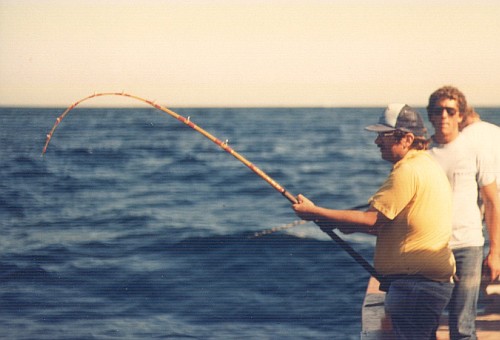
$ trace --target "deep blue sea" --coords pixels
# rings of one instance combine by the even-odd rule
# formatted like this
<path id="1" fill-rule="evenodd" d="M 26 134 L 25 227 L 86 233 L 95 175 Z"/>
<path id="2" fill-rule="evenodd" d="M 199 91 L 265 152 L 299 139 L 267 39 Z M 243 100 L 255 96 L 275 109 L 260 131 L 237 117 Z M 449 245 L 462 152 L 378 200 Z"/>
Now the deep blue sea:
<path id="1" fill-rule="evenodd" d="M 162 112 L 152 108 L 86 108 L 82 105 L 69 113 L 56 130 L 46 154 L 41 156 L 46 135 L 65 108 L 0 108 L 0 232 L 0 339 L 359 339 L 360 311 L 369 275 L 311 222 L 256 238 L 256 232 L 289 224 L 297 220 L 286 199 L 247 167 L 197 132 Z M 188 109 L 173 109 L 222 140 L 294 194 L 303 193 L 318 204 L 338 208 L 348 208 L 365 203 L 382 182 L 390 169 L 390 164 L 381 160 L 372 134 L 363 130 L 364 126 L 375 122 L 382 108 L 312 108 Z M 339 234 L 371 263 L 374 241 L 370 236 Z M 500 123 L 500 109 L 478 109 L 484 120 Z"/>

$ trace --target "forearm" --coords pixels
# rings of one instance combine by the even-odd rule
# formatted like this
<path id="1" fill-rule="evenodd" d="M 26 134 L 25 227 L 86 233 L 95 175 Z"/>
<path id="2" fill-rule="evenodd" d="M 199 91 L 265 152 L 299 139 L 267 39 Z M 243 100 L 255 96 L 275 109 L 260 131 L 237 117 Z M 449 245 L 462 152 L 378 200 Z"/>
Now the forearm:
<path id="1" fill-rule="evenodd" d="M 485 210 L 485 219 L 489 237 L 490 247 L 490 253 L 500 256 L 500 199 L 497 195 L 496 185 L 494 182 L 493 184 L 482 188 L 481 193 L 483 198 Z"/>
<path id="2" fill-rule="evenodd" d="M 487 266 L 488 270 L 487 275 L 489 275 L 491 281 L 495 281 L 500 274 L 500 230 L 499 211 L 494 211 L 495 207 L 488 206 L 488 204 L 485 204 L 485 215 L 489 238 L 489 252 L 486 257 L 485 262 Z"/>
<path id="3" fill-rule="evenodd" d="M 377 220 L 377 212 L 371 211 L 337 210 L 314 206 L 309 212 L 308 220 L 312 220 L 322 228 L 337 228 L 344 233 L 350 233 L 359 232 L 371 234 L 376 234 L 375 227 Z"/>
<path id="4" fill-rule="evenodd" d="M 339 210 L 329 209 L 321 207 L 316 207 L 312 210 L 316 220 L 324 222 L 327 222 L 338 225 L 339 227 L 346 226 L 350 226 L 354 225 L 367 228 L 371 228 L 375 225 L 376 221 L 376 212 L 365 211 L 345 210 Z"/>
<path id="5" fill-rule="evenodd" d="M 375 210 L 364 211 L 350 210 L 339 210 L 324 208 L 316 205 L 312 202 L 302 195 L 297 195 L 297 203 L 292 205 L 292 207 L 298 216 L 302 219 L 315 222 L 322 228 L 338 228 L 343 232 L 351 233 L 354 232 L 363 232 L 371 234 L 374 234 L 373 229 L 377 222 L 378 216 L 378 212 Z"/>
<path id="6" fill-rule="evenodd" d="M 485 261 L 489 269 L 492 281 L 496 279 L 500 274 L 500 201 L 496 191 L 496 185 L 481 188 L 481 192 L 485 206 L 485 217 L 489 238 L 490 249 Z"/>
<path id="7" fill-rule="evenodd" d="M 491 204 L 485 203 L 485 218 L 489 237 L 489 241 L 490 253 L 500 257 L 500 208 L 497 203 L 497 206 Z"/>

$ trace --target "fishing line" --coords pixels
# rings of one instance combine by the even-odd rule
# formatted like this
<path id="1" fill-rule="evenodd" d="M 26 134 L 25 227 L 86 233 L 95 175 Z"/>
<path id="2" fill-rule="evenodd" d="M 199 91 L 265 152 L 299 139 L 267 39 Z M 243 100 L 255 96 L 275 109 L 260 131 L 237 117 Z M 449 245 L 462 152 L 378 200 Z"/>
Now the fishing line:
<path id="1" fill-rule="evenodd" d="M 259 232 L 255 232 L 253 236 L 255 238 L 274 233 L 280 231 L 292 228 L 298 225 L 309 223 L 309 221 L 301 220 L 297 220 L 287 224 L 283 225 L 264 230 L 263 230 Z"/>
<path id="2" fill-rule="evenodd" d="M 257 232 L 255 232 L 253 236 L 254 238 L 263 236 L 278 232 L 283 230 L 290 229 L 296 226 L 308 223 L 310 221 L 301 220 L 297 220 L 290 223 L 267 229 Z M 369 207 L 369 204 L 365 204 L 357 206 L 347 209 L 350 210 L 358 210 L 365 209 Z"/>
<path id="3" fill-rule="evenodd" d="M 46 154 L 47 149 L 56 129 L 69 112 L 83 102 L 96 97 L 107 96 L 121 96 L 131 98 L 145 103 L 169 115 L 198 132 L 210 140 L 231 155 L 244 164 L 279 192 L 293 204 L 297 203 L 296 198 L 282 186 L 263 171 L 248 160 L 229 146 L 226 140 L 225 143 L 191 121 L 190 117 L 186 118 L 167 108 L 158 104 L 154 101 L 149 100 L 130 94 L 123 92 L 104 92 L 102 93 L 95 93 L 89 96 L 83 98 L 75 102 L 66 109 L 57 119 L 49 133 L 46 136 L 46 141 L 42 151 L 42 155 Z M 380 281 L 381 277 L 369 263 L 348 244 L 336 234 L 333 230 L 335 226 L 326 225 L 321 223 L 314 222 L 338 244 L 359 264 L 374 277 Z"/>

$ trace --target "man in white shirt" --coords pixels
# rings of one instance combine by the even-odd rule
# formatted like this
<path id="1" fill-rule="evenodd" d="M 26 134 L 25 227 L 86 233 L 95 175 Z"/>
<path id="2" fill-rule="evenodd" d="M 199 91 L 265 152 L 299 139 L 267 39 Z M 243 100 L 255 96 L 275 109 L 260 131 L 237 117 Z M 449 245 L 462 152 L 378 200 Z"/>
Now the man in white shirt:
<path id="1" fill-rule="evenodd" d="M 459 127 L 461 132 L 467 137 L 470 142 L 475 143 L 476 147 L 484 148 L 486 152 L 490 153 L 493 157 L 495 176 L 496 174 L 497 191 L 500 198 L 500 126 L 481 120 L 480 115 L 471 107 L 469 107 Z"/>
<path id="2" fill-rule="evenodd" d="M 485 205 L 485 217 L 490 239 L 490 250 L 485 261 L 491 273 L 491 280 L 496 279 L 500 274 L 500 208 L 491 153 L 473 143 L 464 135 L 459 132 L 459 128 L 468 107 L 466 99 L 462 92 L 451 86 L 445 86 L 431 94 L 427 108 L 428 117 L 435 131 L 429 152 L 442 166 L 452 187 L 453 195 L 453 230 L 450 245 L 455 256 L 457 268 L 457 279 L 452 297 L 449 306 L 449 316 L 450 336 L 451 340 L 462 339 L 476 339 L 475 321 L 483 258 L 483 251 L 484 239 L 482 231 L 482 216 L 478 201 L 478 186 Z"/>

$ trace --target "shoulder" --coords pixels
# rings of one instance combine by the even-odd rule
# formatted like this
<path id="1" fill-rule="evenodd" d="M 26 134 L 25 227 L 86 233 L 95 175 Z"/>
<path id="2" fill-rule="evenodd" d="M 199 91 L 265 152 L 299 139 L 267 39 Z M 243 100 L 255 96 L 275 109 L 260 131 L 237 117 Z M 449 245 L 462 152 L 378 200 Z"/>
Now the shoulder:
<path id="1" fill-rule="evenodd" d="M 489 122 L 484 121 L 480 121 L 470 125 L 466 127 L 462 130 L 462 134 L 467 138 L 472 138 L 471 142 L 484 140 L 488 138 L 500 138 L 500 126 L 498 126 Z"/>
<path id="2" fill-rule="evenodd" d="M 437 183 L 440 181 L 449 182 L 443 169 L 443 166 L 440 161 L 433 156 L 427 151 L 422 150 L 417 152 L 406 162 L 401 165 L 399 171 L 409 178 L 413 178 L 414 181 L 424 183 L 429 181 Z M 450 160 L 452 164 L 457 160 Z"/>
<path id="3" fill-rule="evenodd" d="M 423 150 L 411 150 L 401 161 L 395 164 L 393 172 L 400 174 L 419 174 L 423 168 L 432 168 L 437 166 L 436 162 L 432 158 L 429 153 Z"/>
<path id="4" fill-rule="evenodd" d="M 466 134 L 462 131 L 454 140 L 446 144 L 440 144 L 434 143 L 430 145 L 429 152 L 432 156 L 439 158 L 453 158 L 459 155 L 473 155 L 480 147 L 481 143 L 471 134 Z"/>

